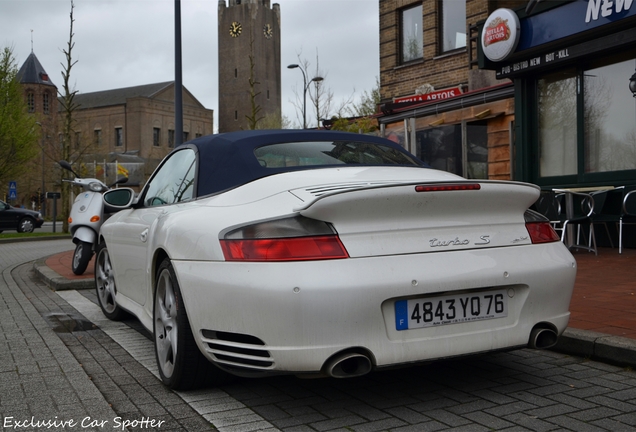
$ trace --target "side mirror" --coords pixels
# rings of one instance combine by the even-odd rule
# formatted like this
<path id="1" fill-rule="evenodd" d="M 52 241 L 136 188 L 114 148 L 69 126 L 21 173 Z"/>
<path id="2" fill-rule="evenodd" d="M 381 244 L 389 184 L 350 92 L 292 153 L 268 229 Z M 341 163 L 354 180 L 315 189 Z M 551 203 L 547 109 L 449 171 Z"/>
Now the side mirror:
<path id="1" fill-rule="evenodd" d="M 79 177 L 80 176 L 76 173 L 74 171 L 71 166 L 67 161 L 63 160 L 62 160 L 57 163 L 62 167 L 62 168 L 71 172 L 75 177 Z"/>
<path id="2" fill-rule="evenodd" d="M 113 189 L 108 191 L 103 194 L 102 198 L 104 202 L 106 212 L 116 212 L 130 207 L 134 201 L 135 195 L 133 189 L 129 188 L 119 188 L 117 189 Z"/>

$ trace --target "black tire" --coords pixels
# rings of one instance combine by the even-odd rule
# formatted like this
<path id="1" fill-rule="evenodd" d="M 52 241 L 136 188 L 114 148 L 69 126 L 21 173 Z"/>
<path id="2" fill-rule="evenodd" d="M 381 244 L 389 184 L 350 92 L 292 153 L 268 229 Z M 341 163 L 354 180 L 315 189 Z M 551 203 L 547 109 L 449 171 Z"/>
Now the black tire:
<path id="1" fill-rule="evenodd" d="M 19 222 L 17 227 L 17 231 L 21 233 L 31 233 L 34 231 L 35 227 L 35 221 L 33 218 L 26 216 L 28 217 L 23 217 Z"/>
<path id="2" fill-rule="evenodd" d="M 85 271 L 92 257 L 93 253 L 92 248 L 92 244 L 87 242 L 79 241 L 76 245 L 75 251 L 73 256 L 72 265 L 72 270 L 74 274 L 78 275 L 82 275 Z"/>
<path id="3" fill-rule="evenodd" d="M 116 302 L 117 289 L 114 277 L 114 273 L 106 244 L 102 242 L 97 248 L 96 255 L 94 275 L 98 302 L 104 315 L 111 320 L 116 321 L 122 320 L 128 315 Z"/>
<path id="4" fill-rule="evenodd" d="M 156 360 L 161 379 L 166 386 L 175 390 L 187 390 L 206 385 L 217 385 L 228 381 L 229 375 L 212 365 L 201 353 L 194 339 L 182 298 L 180 288 L 171 262 L 166 257 L 157 270 L 153 310 L 153 335 Z"/>

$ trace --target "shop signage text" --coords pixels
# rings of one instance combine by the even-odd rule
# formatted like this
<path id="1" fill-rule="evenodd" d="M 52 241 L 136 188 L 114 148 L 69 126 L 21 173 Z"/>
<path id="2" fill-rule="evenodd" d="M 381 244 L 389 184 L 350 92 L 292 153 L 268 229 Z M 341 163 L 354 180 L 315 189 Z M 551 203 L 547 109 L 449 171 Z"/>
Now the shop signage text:
<path id="1" fill-rule="evenodd" d="M 636 16 L 636 0 L 573 0 L 546 12 L 533 14 L 524 18 L 522 22 L 520 40 L 514 53 L 518 54 L 525 50 L 538 47 L 544 44 L 550 43 L 594 29 L 613 24 Z M 538 29 L 549 29 L 549 31 L 538 31 Z"/>
<path id="2" fill-rule="evenodd" d="M 619 14 L 630 9 L 634 0 L 589 0 L 587 7 L 585 22 L 595 21 L 599 19 L 599 13 L 601 18 L 607 18 L 611 19 L 612 14 Z"/>
<path id="3" fill-rule="evenodd" d="M 489 59 L 493 61 L 502 61 L 515 51 L 519 40 L 520 28 L 519 19 L 515 12 L 509 9 L 501 8 L 492 12 L 485 22 L 481 41 L 481 45 L 484 55 Z"/>
<path id="4" fill-rule="evenodd" d="M 409 96 L 397 98 L 394 99 L 394 103 L 422 102 L 446 99 L 462 94 L 461 87 L 456 87 L 447 89 L 435 91 L 428 93 L 424 94 L 420 94 Z"/>
<path id="5" fill-rule="evenodd" d="M 565 49 L 560 49 L 543 54 L 499 67 L 496 72 L 497 78 L 503 78 L 515 73 L 520 72 L 539 67 L 548 65 L 548 64 L 568 59 L 570 56 L 570 48 L 563 48 Z"/>

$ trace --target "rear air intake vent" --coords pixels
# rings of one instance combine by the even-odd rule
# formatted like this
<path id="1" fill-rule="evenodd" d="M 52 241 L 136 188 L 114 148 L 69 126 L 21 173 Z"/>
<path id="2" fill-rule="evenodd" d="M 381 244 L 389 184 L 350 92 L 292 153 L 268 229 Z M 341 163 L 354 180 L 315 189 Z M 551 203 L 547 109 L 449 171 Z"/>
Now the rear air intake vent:
<path id="1" fill-rule="evenodd" d="M 258 338 L 250 335 L 236 333 L 206 330 L 202 330 L 201 333 L 203 343 L 207 346 L 206 351 L 214 356 L 217 362 L 225 365 L 253 369 L 272 369 L 274 362 L 269 352 L 264 349 L 265 343 Z"/>

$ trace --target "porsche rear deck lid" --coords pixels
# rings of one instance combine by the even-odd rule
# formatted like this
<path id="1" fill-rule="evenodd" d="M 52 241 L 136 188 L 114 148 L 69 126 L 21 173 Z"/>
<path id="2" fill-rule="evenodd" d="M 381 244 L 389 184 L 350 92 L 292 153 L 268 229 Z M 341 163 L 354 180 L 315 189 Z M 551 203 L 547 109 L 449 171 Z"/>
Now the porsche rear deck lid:
<path id="1" fill-rule="evenodd" d="M 439 181 L 415 182 L 411 180 L 401 181 L 352 182 L 321 185 L 303 188 L 293 189 L 288 191 L 298 198 L 303 201 L 303 205 L 294 208 L 294 211 L 301 211 L 306 209 L 319 199 L 327 196 L 359 190 L 414 185 L 414 192 L 433 192 L 479 190 L 481 186 L 479 183 L 473 181 L 469 182 L 464 181 L 450 182 L 447 180 Z"/>

